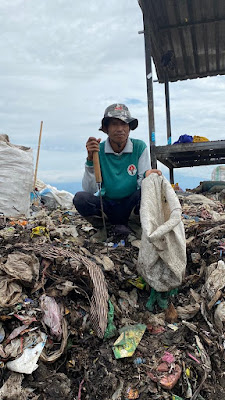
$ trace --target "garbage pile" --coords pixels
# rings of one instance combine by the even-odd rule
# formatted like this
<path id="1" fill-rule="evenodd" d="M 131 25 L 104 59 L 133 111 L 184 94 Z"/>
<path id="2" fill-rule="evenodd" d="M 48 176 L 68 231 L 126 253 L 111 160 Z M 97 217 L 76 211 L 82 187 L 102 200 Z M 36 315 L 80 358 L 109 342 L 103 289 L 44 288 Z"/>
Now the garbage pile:
<path id="1" fill-rule="evenodd" d="M 184 192 L 178 194 L 182 207 L 186 235 L 188 263 L 184 282 L 171 297 L 167 310 L 156 304 L 151 312 L 145 307 L 151 290 L 137 272 L 136 267 L 140 242 L 135 235 L 129 235 L 126 239 L 112 234 L 108 244 L 90 241 L 95 229 L 73 209 L 69 210 L 47 208 L 46 204 L 33 207 L 30 219 L 14 219 L 0 216 L 0 356 L 1 376 L 0 399 L 17 400 L 34 399 L 45 400 L 58 399 L 80 400 L 159 399 L 172 400 L 197 399 L 202 400 L 223 399 L 225 386 L 224 373 L 224 359 L 225 339 L 224 335 L 225 313 L 224 291 L 225 285 L 225 205 L 213 197 L 209 197 Z"/>

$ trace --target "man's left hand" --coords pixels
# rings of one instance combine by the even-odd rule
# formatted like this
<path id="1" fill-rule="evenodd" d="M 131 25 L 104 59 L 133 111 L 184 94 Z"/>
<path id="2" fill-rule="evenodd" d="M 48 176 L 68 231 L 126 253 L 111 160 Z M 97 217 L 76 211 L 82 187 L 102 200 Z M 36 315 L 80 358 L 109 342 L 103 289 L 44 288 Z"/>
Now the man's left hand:
<path id="1" fill-rule="evenodd" d="M 155 173 L 157 173 L 160 177 L 162 174 L 162 172 L 160 170 L 156 169 L 150 169 L 152 170 L 147 170 L 145 173 L 145 177 L 148 177 L 150 174 Z"/>

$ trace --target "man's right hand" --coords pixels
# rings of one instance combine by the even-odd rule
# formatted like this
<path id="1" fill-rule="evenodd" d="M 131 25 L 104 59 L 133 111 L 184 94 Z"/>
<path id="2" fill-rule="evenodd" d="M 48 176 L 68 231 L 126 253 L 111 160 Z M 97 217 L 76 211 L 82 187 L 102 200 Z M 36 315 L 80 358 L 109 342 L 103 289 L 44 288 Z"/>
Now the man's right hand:
<path id="1" fill-rule="evenodd" d="M 99 151 L 99 144 L 101 140 L 100 138 L 98 139 L 97 139 L 93 137 L 89 137 L 88 141 L 86 142 L 86 146 L 88 154 L 88 158 L 87 156 L 88 161 L 93 161 L 93 152 Z"/>

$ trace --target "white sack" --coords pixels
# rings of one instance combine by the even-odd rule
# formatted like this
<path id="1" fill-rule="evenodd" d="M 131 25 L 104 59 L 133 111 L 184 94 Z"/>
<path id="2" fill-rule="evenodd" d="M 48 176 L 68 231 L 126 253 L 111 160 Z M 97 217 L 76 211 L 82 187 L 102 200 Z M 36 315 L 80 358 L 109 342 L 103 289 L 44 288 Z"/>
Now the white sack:
<path id="1" fill-rule="evenodd" d="M 185 273 L 186 263 L 186 243 L 184 227 L 181 218 L 182 210 L 178 198 L 170 184 L 165 177 L 152 174 L 142 181 L 141 191 L 142 189 L 141 199 L 140 216 L 142 228 L 142 235 L 137 267 L 140 274 L 149 285 L 157 291 L 163 292 L 168 291 L 179 286 L 182 282 Z"/>
<path id="2" fill-rule="evenodd" d="M 6 217 L 29 216 L 30 200 L 30 193 L 32 189 L 33 177 L 33 156 L 32 149 L 25 147 L 11 144 L 7 135 L 0 135 L 0 212 L 3 213 Z"/>

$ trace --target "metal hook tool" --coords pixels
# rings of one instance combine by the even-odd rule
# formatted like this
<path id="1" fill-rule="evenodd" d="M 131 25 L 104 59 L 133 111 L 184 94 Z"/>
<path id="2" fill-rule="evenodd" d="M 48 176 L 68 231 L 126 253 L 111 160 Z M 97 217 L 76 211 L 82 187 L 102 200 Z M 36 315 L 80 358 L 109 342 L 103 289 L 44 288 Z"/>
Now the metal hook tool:
<path id="1" fill-rule="evenodd" d="M 96 181 L 98 187 L 100 200 L 101 211 L 103 223 L 103 227 L 105 232 L 105 240 L 107 240 L 107 232 L 106 227 L 105 216 L 103 208 L 103 204 L 101 191 L 102 185 L 102 177 L 101 172 L 99 159 L 99 155 L 97 151 L 96 151 L 94 152 L 93 153 L 93 162 L 95 175 Z"/>

